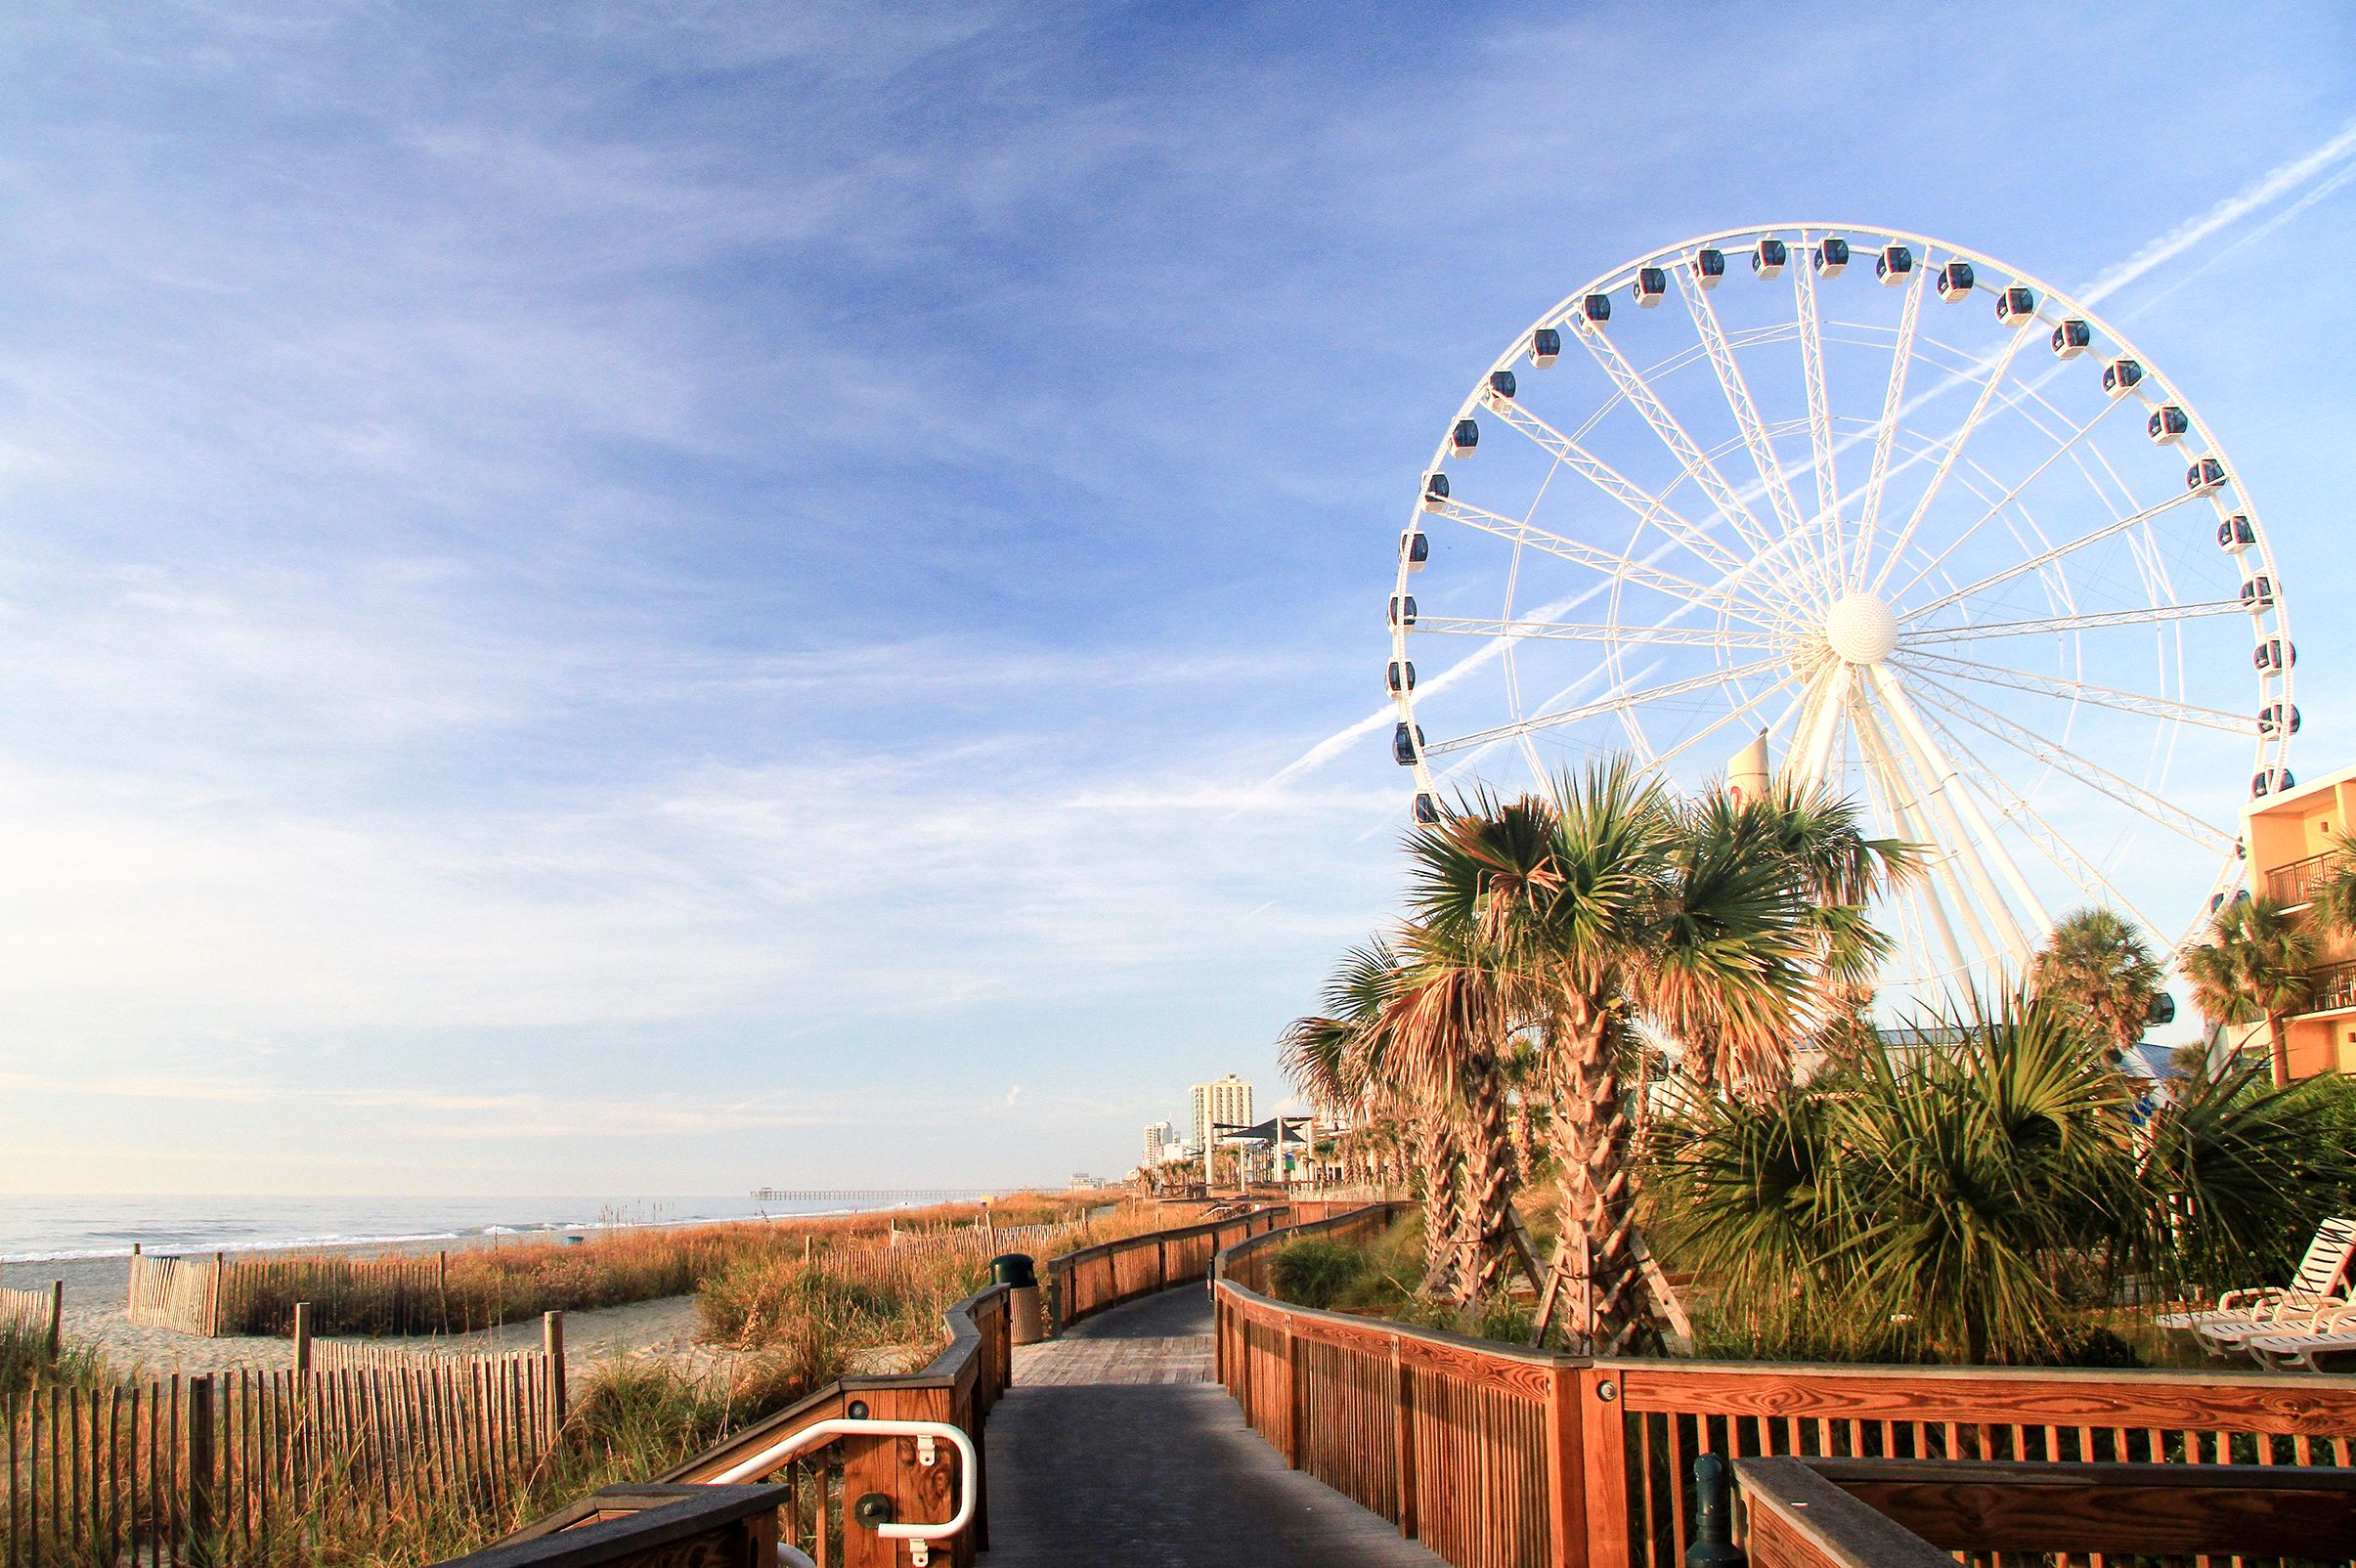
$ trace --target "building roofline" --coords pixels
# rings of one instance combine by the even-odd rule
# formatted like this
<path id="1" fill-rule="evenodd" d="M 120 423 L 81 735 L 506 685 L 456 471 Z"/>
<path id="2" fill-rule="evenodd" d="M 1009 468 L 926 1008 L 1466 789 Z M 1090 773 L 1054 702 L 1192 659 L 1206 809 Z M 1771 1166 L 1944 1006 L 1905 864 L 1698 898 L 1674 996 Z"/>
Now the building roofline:
<path id="1" fill-rule="evenodd" d="M 2340 784 L 2356 780 L 2356 765 L 2351 765 L 2294 786 L 2291 790 L 2245 802 L 2241 814 L 2245 822 L 2257 816 L 2271 814 L 2281 808 L 2302 806 L 2312 796 L 2329 791 Z"/>

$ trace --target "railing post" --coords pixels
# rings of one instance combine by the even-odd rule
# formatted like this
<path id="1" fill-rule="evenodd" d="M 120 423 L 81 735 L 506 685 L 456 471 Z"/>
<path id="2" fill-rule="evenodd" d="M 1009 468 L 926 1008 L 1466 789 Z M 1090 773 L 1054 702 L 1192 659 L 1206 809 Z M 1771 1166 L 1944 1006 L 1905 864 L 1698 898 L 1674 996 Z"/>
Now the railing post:
<path id="1" fill-rule="evenodd" d="M 1288 1466 L 1299 1469 L 1301 1414 L 1305 1393 L 1305 1372 L 1298 1343 L 1287 1317 L 1284 1332 L 1284 1349 L 1286 1370 L 1287 1407 L 1285 1424 L 1285 1454 Z"/>
<path id="2" fill-rule="evenodd" d="M 1588 1560 L 1587 1426 L 1581 1413 L 1582 1395 L 1578 1368 L 1557 1366 L 1547 1401 L 1547 1560 L 1558 1568 L 1583 1568 Z"/>
<path id="3" fill-rule="evenodd" d="M 959 1481 L 955 1449 L 941 1444 L 932 1466 L 918 1464 L 915 1438 L 845 1437 L 843 1497 L 845 1505 L 843 1568 L 896 1568 L 904 1559 L 900 1543 L 880 1536 L 875 1525 L 947 1518 L 955 1509 Z M 864 1403 L 871 1418 L 946 1421 L 953 1418 L 946 1388 L 882 1388 L 860 1389 L 851 1395 L 852 1403 Z M 969 1531 L 938 1545 L 938 1556 L 950 1563 L 970 1563 L 975 1544 Z"/>
<path id="4" fill-rule="evenodd" d="M 1631 1561 L 1625 1430 L 1620 1371 L 1609 1367 L 1592 1367 L 1578 1372 L 1587 1555 L 1589 1568 L 1625 1568 Z"/>
<path id="5" fill-rule="evenodd" d="M 62 1354 L 64 1283 L 62 1279 L 52 1282 L 50 1296 L 50 1308 L 46 1341 L 48 1361 L 54 1366 Z"/>
<path id="6" fill-rule="evenodd" d="M 1401 1353 L 1402 1338 L 1394 1333 L 1390 1342 L 1390 1362 L 1394 1386 L 1394 1446 L 1397 1476 L 1397 1520 L 1401 1536 L 1413 1539 L 1418 1533 L 1418 1486 L 1412 1372 Z"/>

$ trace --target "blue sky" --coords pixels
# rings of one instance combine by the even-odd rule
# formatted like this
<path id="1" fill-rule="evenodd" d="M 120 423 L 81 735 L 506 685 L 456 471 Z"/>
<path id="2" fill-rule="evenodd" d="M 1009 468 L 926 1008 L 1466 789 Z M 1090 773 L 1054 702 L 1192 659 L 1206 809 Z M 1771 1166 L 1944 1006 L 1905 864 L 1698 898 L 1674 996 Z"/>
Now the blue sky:
<path id="1" fill-rule="evenodd" d="M 2356 22 L 2341 8 L 1651 7 L 473 7 L 190 5 L 17 10 L 0 30 L 0 1188 L 22 1191 L 728 1193 L 764 1182 L 1006 1181 L 1127 1167 L 1144 1120 L 1181 1111 L 1187 1083 L 1234 1068 L 1273 1087 L 1273 1036 L 1393 897 L 1400 782 L 1379 731 L 1284 770 L 1376 709 L 1392 540 L 1440 423 L 1504 342 L 1580 281 L 1688 233 L 1824 216 L 1942 234 L 2069 285 L 2091 283 L 2339 136 L 2356 115 Z M 2263 505 L 2301 623 L 2302 765 L 2339 761 L 2356 658 L 2319 611 L 2346 591 L 2356 196 L 2342 152 L 2116 291 L 2104 307 L 2191 391 Z"/>

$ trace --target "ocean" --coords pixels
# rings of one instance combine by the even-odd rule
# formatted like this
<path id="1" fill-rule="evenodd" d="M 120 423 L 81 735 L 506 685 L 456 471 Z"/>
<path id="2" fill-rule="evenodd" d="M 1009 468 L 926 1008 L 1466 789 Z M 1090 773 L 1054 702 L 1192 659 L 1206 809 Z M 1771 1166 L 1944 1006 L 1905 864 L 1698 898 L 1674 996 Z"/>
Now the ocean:
<path id="1" fill-rule="evenodd" d="M 869 1197 L 814 1202 L 764 1202 L 746 1197 L 587 1198 L 456 1197 L 330 1198 L 0 1195 L 0 1263 L 114 1256 L 129 1253 L 135 1243 L 154 1253 L 273 1248 L 307 1245 L 400 1242 L 507 1235 L 527 1236 L 621 1225 L 675 1224 L 894 1206 L 894 1198 Z"/>

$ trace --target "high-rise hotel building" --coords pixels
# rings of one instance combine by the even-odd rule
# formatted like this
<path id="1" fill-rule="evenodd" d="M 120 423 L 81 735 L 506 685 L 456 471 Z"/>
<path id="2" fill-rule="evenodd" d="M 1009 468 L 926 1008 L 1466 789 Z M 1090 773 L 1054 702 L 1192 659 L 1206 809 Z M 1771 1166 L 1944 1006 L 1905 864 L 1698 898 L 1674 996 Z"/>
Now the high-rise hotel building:
<path id="1" fill-rule="evenodd" d="M 1203 1152 L 1206 1158 L 1221 1137 L 1214 1129 L 1214 1123 L 1240 1128 L 1253 1124 L 1251 1084 L 1232 1073 L 1214 1082 L 1193 1085 L 1191 1092 L 1191 1119 L 1195 1146 Z"/>

